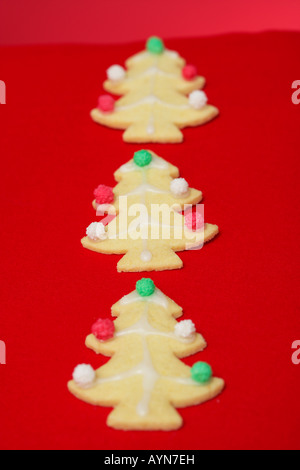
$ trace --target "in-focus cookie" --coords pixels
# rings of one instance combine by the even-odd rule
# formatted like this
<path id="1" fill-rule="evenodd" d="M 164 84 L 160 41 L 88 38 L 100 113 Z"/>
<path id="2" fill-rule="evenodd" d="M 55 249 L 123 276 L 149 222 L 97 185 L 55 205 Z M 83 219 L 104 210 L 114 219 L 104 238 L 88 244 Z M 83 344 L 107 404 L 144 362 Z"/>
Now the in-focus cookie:
<path id="1" fill-rule="evenodd" d="M 95 197 L 94 206 L 104 211 L 117 214 L 115 218 L 105 226 L 100 222 L 93 222 L 87 229 L 86 236 L 82 241 L 83 246 L 88 249 L 100 253 L 125 255 L 118 263 L 117 267 L 118 271 L 134 272 L 177 269 L 183 266 L 182 261 L 175 252 L 191 249 L 200 249 L 204 243 L 216 236 L 218 232 L 218 226 L 204 222 L 203 205 L 197 205 L 197 212 L 191 211 L 191 206 L 199 203 L 202 198 L 202 193 L 190 187 L 184 178 L 180 178 L 178 169 L 149 150 L 141 150 L 134 153 L 134 158 L 118 169 L 115 173 L 115 179 L 119 182 L 114 189 L 101 185 L 95 191 Z M 184 216 L 180 211 L 184 210 Z"/>
<path id="2" fill-rule="evenodd" d="M 205 84 L 205 79 L 199 75 L 195 66 L 188 64 L 177 52 L 166 49 L 161 38 L 153 37 L 147 41 L 146 49 L 130 58 L 126 62 L 126 69 L 119 65 L 113 65 L 107 71 L 107 80 L 104 84 L 104 88 L 111 93 L 124 96 L 116 101 L 109 95 L 100 95 L 98 102 L 98 107 L 91 112 L 92 119 L 99 124 L 118 129 L 126 129 L 123 135 L 124 142 L 151 143 L 175 143 L 182 142 L 183 135 L 180 129 L 189 126 L 196 126 L 206 123 L 218 115 L 218 109 L 207 103 L 208 99 L 205 93 L 201 90 Z"/>
<path id="3" fill-rule="evenodd" d="M 224 387 L 224 380 L 212 376 L 212 369 L 207 363 L 196 362 L 192 368 L 184 364 L 180 359 L 203 350 L 206 346 L 206 342 L 201 335 L 196 332 L 195 326 L 191 320 L 176 321 L 182 314 L 182 309 L 156 287 L 151 279 L 142 279 L 136 283 L 136 290 L 123 298 L 112 307 L 112 315 L 119 318 L 113 322 L 108 319 L 99 319 L 92 327 L 92 334 L 87 337 L 86 345 L 98 354 L 113 357 L 104 366 L 95 371 L 90 365 L 82 364 L 76 367 L 73 374 L 73 379 L 68 385 L 70 392 L 78 398 L 93 405 L 114 407 L 107 420 L 108 426 L 123 430 L 174 430 L 180 428 L 183 422 L 181 417 L 175 409 L 200 404 L 217 396 Z"/>

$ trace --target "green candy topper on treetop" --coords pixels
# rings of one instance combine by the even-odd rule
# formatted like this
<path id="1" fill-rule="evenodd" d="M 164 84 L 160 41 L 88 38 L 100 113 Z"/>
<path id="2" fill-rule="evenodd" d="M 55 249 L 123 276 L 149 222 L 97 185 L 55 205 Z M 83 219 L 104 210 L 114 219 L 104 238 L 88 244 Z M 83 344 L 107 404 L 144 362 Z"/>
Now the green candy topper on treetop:
<path id="1" fill-rule="evenodd" d="M 140 167 L 142 167 L 146 166 L 150 164 L 152 160 L 152 156 L 150 152 L 146 150 L 141 150 L 134 153 L 134 163 Z"/>
<path id="2" fill-rule="evenodd" d="M 163 40 L 158 37 L 154 36 L 149 38 L 146 44 L 147 51 L 153 54 L 159 54 L 163 53 L 165 48 L 164 45 Z"/>
<path id="3" fill-rule="evenodd" d="M 136 282 L 136 290 L 139 295 L 143 297 L 145 297 L 149 296 L 153 294 L 155 290 L 155 285 L 151 278 L 143 278 Z"/>

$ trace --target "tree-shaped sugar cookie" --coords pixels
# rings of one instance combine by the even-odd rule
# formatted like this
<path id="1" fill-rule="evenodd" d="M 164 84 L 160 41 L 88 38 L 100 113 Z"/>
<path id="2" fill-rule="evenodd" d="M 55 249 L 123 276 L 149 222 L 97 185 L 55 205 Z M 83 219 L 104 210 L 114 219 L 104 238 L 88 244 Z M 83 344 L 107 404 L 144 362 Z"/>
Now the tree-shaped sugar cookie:
<path id="1" fill-rule="evenodd" d="M 110 254 L 126 254 L 117 264 L 118 271 L 144 271 L 177 269 L 183 266 L 182 261 L 175 252 L 190 249 L 200 249 L 204 243 L 212 239 L 218 232 L 218 226 L 204 223 L 204 219 L 200 212 L 201 206 L 197 206 L 198 212 L 190 212 L 190 206 L 198 203 L 202 197 L 202 192 L 188 187 L 187 181 L 180 177 L 178 169 L 152 152 L 145 150 L 141 150 L 134 153 L 134 158 L 115 172 L 115 179 L 119 182 L 113 190 L 102 185 L 95 191 L 96 197 L 95 204 L 109 212 L 115 211 L 117 216 L 105 226 L 100 222 L 94 222 L 86 229 L 87 236 L 81 241 L 84 247 L 96 252 Z M 185 210 L 185 215 L 180 214 L 181 210 Z M 114 202 L 109 207 L 108 202 Z"/>
<path id="2" fill-rule="evenodd" d="M 183 142 L 183 135 L 180 129 L 189 126 L 196 126 L 206 123 L 218 115 L 218 109 L 208 104 L 206 94 L 200 90 L 205 85 L 205 79 L 197 74 L 196 66 L 186 65 L 185 60 L 176 53 L 165 48 L 162 40 L 156 37 L 152 37 L 147 41 L 146 50 L 133 56 L 126 61 L 126 70 L 118 65 L 111 66 L 107 71 L 108 80 L 104 82 L 104 88 L 111 93 L 124 96 L 116 101 L 109 95 L 100 95 L 98 103 L 98 107 L 91 112 L 92 119 L 97 123 L 118 129 L 126 129 L 123 135 L 123 141 L 142 143 L 150 142 L 173 143 Z"/>
<path id="3" fill-rule="evenodd" d="M 155 287 L 151 279 L 142 279 L 136 283 L 136 290 L 123 298 L 112 307 L 112 315 L 118 318 L 114 323 L 108 319 L 97 321 L 92 328 L 92 334 L 87 337 L 86 345 L 98 354 L 100 353 L 111 358 L 104 366 L 95 371 L 90 365 L 82 364 L 76 367 L 73 374 L 73 379 L 68 385 L 70 392 L 80 399 L 90 404 L 114 408 L 107 421 L 108 426 L 118 429 L 127 430 L 174 430 L 181 427 L 182 419 L 175 408 L 197 405 L 215 397 L 222 391 L 224 384 L 223 379 L 212 377 L 211 367 L 206 363 L 198 362 L 191 368 L 184 364 L 180 359 L 200 351 L 206 347 L 205 339 L 196 332 L 195 326 L 191 320 L 176 321 L 182 314 L 182 309 Z"/>

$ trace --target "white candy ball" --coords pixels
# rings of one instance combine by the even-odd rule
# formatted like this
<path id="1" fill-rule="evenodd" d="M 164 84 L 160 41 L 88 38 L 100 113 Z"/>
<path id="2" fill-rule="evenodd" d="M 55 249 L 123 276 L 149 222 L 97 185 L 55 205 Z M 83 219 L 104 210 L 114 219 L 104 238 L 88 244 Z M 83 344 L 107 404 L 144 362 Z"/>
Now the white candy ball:
<path id="1" fill-rule="evenodd" d="M 172 180 L 170 184 L 170 189 L 174 196 L 183 196 L 187 194 L 189 189 L 189 186 L 187 182 L 184 178 L 176 178 Z"/>
<path id="2" fill-rule="evenodd" d="M 107 234 L 105 230 L 105 226 L 100 222 L 92 222 L 86 230 L 86 234 L 91 240 L 96 241 L 103 240 L 107 238 Z"/>
<path id="3" fill-rule="evenodd" d="M 208 101 L 207 95 L 203 91 L 199 90 L 196 90 L 189 94 L 189 105 L 195 109 L 200 109 L 206 105 Z"/>
<path id="4" fill-rule="evenodd" d="M 196 329 L 194 323 L 190 320 L 184 320 L 176 324 L 175 329 L 175 335 L 181 338 L 190 338 L 195 335 Z"/>
<path id="5" fill-rule="evenodd" d="M 95 372 L 91 365 L 83 364 L 77 366 L 74 370 L 73 375 L 73 379 L 77 385 L 83 387 L 91 385 L 94 383 L 96 376 Z"/>
<path id="6" fill-rule="evenodd" d="M 111 65 L 107 70 L 107 78 L 110 80 L 114 82 L 118 82 L 123 80 L 125 78 L 126 72 L 124 68 L 122 66 L 118 65 Z"/>

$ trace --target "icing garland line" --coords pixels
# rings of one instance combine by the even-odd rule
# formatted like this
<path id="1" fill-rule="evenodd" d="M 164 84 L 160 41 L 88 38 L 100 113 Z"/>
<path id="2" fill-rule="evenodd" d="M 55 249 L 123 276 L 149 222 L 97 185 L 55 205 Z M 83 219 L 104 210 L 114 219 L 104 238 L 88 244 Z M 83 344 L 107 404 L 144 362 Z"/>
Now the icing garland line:
<path id="1" fill-rule="evenodd" d="M 146 104 L 147 105 L 151 105 L 152 107 L 156 104 L 158 104 L 174 109 L 191 109 L 191 105 L 182 104 L 184 105 L 176 105 L 162 100 L 151 93 L 150 94 L 146 96 L 140 100 L 132 104 L 116 106 L 115 111 L 122 111 L 135 108 L 138 106 Z"/>
<path id="2" fill-rule="evenodd" d="M 169 164 L 161 158 L 152 154 L 152 161 L 145 167 L 141 167 L 135 164 L 133 160 L 130 161 L 119 168 L 119 172 L 126 173 L 136 171 L 142 172 L 143 178 L 143 183 L 133 190 L 121 196 L 129 196 L 137 194 L 141 194 L 141 204 L 146 206 L 146 195 L 147 191 L 164 194 L 171 193 L 171 191 L 160 190 L 147 182 L 147 171 L 150 169 L 159 169 L 163 170 L 168 168 Z M 108 239 L 119 239 L 124 235 L 133 232 L 138 228 L 142 229 L 149 226 L 162 228 L 166 227 L 171 228 L 176 228 L 178 225 L 169 225 L 152 222 L 150 216 L 148 221 L 141 222 L 136 226 L 124 232 L 120 232 L 110 237 L 108 235 Z M 142 261 L 149 262 L 152 258 L 152 253 L 148 249 L 148 242 L 147 244 L 148 237 L 141 237 L 143 244 L 143 249 L 140 257 Z"/>
<path id="3" fill-rule="evenodd" d="M 147 131 L 148 135 L 151 135 L 155 133 L 155 127 L 154 110 L 154 106 L 157 101 L 156 102 L 157 98 L 154 95 L 154 91 L 157 74 L 158 58 L 157 56 L 155 63 L 156 71 L 152 76 L 151 79 L 151 89 L 150 93 L 153 97 L 154 99 L 152 102 L 151 106 L 151 110 L 147 126 Z"/>
<path id="4" fill-rule="evenodd" d="M 141 52 L 138 54 L 132 57 L 131 58 L 130 60 L 134 62 L 138 62 L 144 59 L 144 58 L 153 57 L 152 54 L 145 50 L 146 51 Z M 164 51 L 161 55 L 161 56 L 166 55 L 170 57 L 171 58 L 175 59 L 180 57 L 178 53 L 169 49 L 164 49 Z"/>
<path id="5" fill-rule="evenodd" d="M 128 82 L 133 81 L 137 79 L 153 75 L 156 75 L 154 74 L 165 76 L 171 78 L 180 78 L 178 75 L 170 73 L 168 73 L 160 69 L 156 63 L 154 66 L 151 66 L 140 74 L 137 75 L 133 77 L 128 77 L 128 78 L 124 80 L 124 82 Z"/>
<path id="6" fill-rule="evenodd" d="M 150 163 L 147 166 L 148 169 L 162 169 L 160 170 L 168 169 L 169 164 L 163 159 L 159 157 L 156 155 L 152 154 L 152 159 Z M 130 160 L 130 161 L 120 167 L 119 170 L 123 173 L 125 173 L 135 171 L 143 171 L 143 168 L 135 164 L 133 160 Z"/>
<path id="7" fill-rule="evenodd" d="M 153 294 L 149 296 L 142 297 L 138 294 L 136 290 L 135 290 L 129 294 L 124 296 L 120 301 L 121 306 L 122 305 L 126 305 L 137 302 L 138 301 L 154 303 L 166 309 L 168 308 L 168 299 L 166 295 L 160 290 L 156 287 L 155 290 Z"/>
<path id="8" fill-rule="evenodd" d="M 154 335 L 167 337 L 181 341 L 183 343 L 189 343 L 193 342 L 195 337 L 193 336 L 190 338 L 182 338 L 178 337 L 175 333 L 171 332 L 162 332 L 151 326 L 148 320 L 148 306 L 146 306 L 145 310 L 138 321 L 133 325 L 119 332 L 115 333 L 115 337 L 119 337 L 130 334 L 140 334 L 145 336 Z M 167 309 L 167 301 L 162 297 L 164 294 L 156 288 L 155 294 L 144 298 L 146 299 L 150 297 L 156 296 L 156 300 L 152 299 L 152 301 Z M 141 301 L 141 297 L 134 291 L 133 293 L 128 295 L 137 294 L 133 296 L 131 301 L 123 303 L 123 305 L 137 301 Z M 152 302 L 150 298 L 148 302 Z"/>
<path id="9" fill-rule="evenodd" d="M 143 375 L 143 394 L 142 398 L 138 404 L 136 410 L 138 415 L 142 417 L 147 415 L 149 412 L 149 407 L 153 391 L 156 384 L 159 379 L 164 379 L 173 381 L 183 385 L 201 386 L 202 385 L 190 378 L 162 376 L 156 370 L 153 364 L 147 340 L 147 331 L 143 330 L 142 342 L 143 350 L 143 359 L 139 364 L 128 371 L 105 378 L 100 378 L 95 381 L 94 385 L 100 385 L 106 383 L 118 381 L 130 378 L 136 375 Z M 149 305 L 146 303 L 142 317 L 144 317 L 144 328 L 147 323 L 151 329 L 152 328 L 147 319 L 148 315 Z M 132 334 L 128 331 L 124 330 L 124 334 Z M 152 334 L 158 334 L 162 333 L 157 330 L 157 333 Z M 175 339 L 179 340 L 181 339 L 177 338 Z M 91 386 L 86 388 L 92 388 Z M 141 323 L 140 321 L 136 323 Z"/>
<path id="10" fill-rule="evenodd" d="M 158 65 L 159 57 L 156 57 L 155 60 L 154 65 L 150 67 L 139 75 L 135 77 L 129 78 L 126 80 L 130 81 L 141 78 L 145 76 L 150 75 L 151 79 L 150 86 L 150 94 L 142 99 L 134 103 L 128 105 L 120 106 L 116 105 L 116 111 L 122 111 L 135 108 L 138 106 L 146 104 L 147 105 L 151 105 L 151 111 L 148 123 L 146 130 L 149 136 L 155 133 L 154 111 L 153 110 L 155 104 L 159 104 L 169 108 L 176 109 L 189 109 L 192 107 L 189 105 L 175 105 L 167 102 L 160 99 L 154 95 L 154 89 L 157 76 L 160 75 L 166 76 L 172 78 L 179 78 L 174 74 L 169 74 L 161 70 Z M 146 56 L 150 56 L 150 52 L 145 51 L 145 52 L 140 54 L 139 58 L 137 57 L 132 60 L 138 60 L 142 58 L 145 53 Z M 174 57 L 174 52 L 175 51 L 171 51 L 165 50 L 164 54 Z M 179 57 L 177 53 L 175 53 L 177 55 L 175 57 Z"/>

